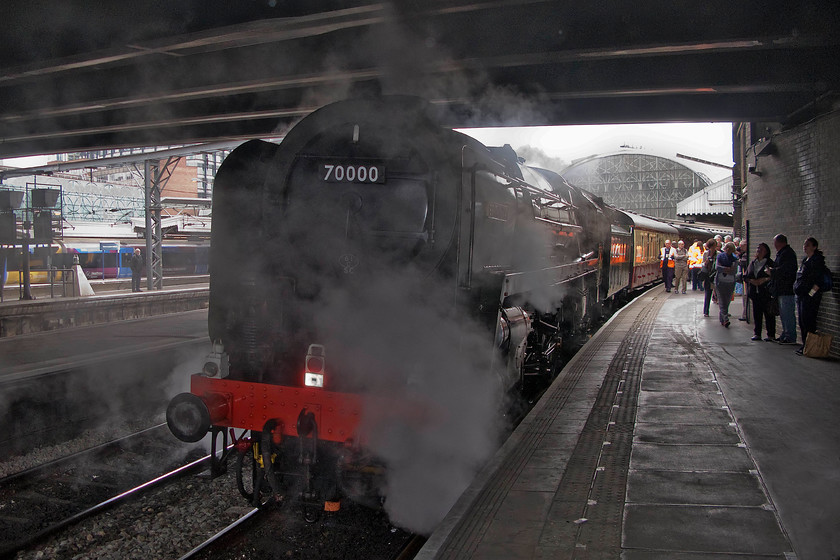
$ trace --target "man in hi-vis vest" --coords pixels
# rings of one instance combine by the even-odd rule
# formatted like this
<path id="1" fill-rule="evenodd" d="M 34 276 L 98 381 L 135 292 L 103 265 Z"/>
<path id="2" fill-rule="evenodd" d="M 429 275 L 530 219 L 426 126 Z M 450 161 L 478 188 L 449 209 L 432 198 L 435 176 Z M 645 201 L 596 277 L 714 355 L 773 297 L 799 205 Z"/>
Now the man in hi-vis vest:
<path id="1" fill-rule="evenodd" d="M 660 266 L 666 290 L 670 294 L 672 287 L 675 272 L 675 260 L 676 252 L 674 248 L 672 248 L 670 240 L 666 240 L 665 245 L 660 252 Z"/>
<path id="2" fill-rule="evenodd" d="M 702 266 L 702 257 L 704 249 L 700 240 L 696 240 L 688 252 L 688 263 L 692 286 L 692 291 L 701 290 L 703 289 L 702 283 L 699 278 L 699 273 Z"/>

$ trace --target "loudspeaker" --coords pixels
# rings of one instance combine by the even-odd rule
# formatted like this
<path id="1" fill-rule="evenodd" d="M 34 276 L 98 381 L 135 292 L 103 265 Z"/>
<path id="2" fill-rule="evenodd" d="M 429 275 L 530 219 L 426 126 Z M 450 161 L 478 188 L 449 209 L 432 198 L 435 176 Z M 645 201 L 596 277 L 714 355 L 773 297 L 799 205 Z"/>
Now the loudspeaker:
<path id="1" fill-rule="evenodd" d="M 56 189 L 33 189 L 31 192 L 32 207 L 39 208 L 51 208 L 55 207 L 59 197 L 60 191 Z"/>
<path id="2" fill-rule="evenodd" d="M 0 190 L 0 211 L 18 209 L 22 202 L 24 194 L 22 191 L 17 191 L 2 189 L 4 190 Z"/>
<path id="3" fill-rule="evenodd" d="M 16 217 L 14 212 L 0 212 L 0 244 L 14 244 L 17 242 L 16 227 Z"/>

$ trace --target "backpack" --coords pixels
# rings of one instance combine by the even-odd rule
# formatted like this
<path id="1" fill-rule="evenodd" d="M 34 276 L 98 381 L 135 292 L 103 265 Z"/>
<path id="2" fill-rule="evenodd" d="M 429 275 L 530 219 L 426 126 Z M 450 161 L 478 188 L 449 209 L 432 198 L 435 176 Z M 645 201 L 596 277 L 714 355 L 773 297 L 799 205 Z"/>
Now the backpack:
<path id="1" fill-rule="evenodd" d="M 714 282 L 716 276 L 717 270 L 716 271 L 717 263 L 717 255 L 720 253 L 718 252 L 708 261 L 709 265 L 708 278 L 710 282 Z"/>
<path id="2" fill-rule="evenodd" d="M 822 281 L 822 285 L 820 286 L 821 290 L 828 292 L 832 290 L 833 285 L 832 274 L 828 267 L 824 265 L 824 269 Z"/>

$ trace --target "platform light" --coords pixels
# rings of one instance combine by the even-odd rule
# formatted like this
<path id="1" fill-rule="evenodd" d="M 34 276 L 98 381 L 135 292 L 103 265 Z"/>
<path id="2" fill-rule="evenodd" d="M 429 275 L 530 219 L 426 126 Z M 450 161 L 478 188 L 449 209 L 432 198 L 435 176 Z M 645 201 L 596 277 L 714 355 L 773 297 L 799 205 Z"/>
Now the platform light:
<path id="1" fill-rule="evenodd" d="M 305 366 L 304 385 L 308 387 L 323 388 L 324 384 L 325 356 L 325 346 L 318 344 L 311 344 L 308 349 L 305 359 Z"/>

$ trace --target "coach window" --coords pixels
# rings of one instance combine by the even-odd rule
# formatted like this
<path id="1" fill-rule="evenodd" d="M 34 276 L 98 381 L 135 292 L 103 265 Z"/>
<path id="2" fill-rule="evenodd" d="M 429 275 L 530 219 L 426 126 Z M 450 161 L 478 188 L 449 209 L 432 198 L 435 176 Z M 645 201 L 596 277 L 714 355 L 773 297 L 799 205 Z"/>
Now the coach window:
<path id="1" fill-rule="evenodd" d="M 117 252 L 108 252 L 104 254 L 104 268 L 117 268 Z"/>

